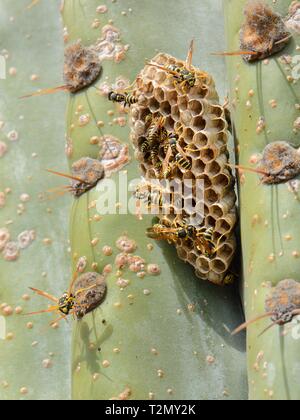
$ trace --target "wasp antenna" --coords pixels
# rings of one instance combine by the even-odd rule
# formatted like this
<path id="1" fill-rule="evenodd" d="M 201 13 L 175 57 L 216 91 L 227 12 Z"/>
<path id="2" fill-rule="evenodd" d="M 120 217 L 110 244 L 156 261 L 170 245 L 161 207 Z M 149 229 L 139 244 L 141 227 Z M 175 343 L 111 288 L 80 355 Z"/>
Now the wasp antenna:
<path id="1" fill-rule="evenodd" d="M 233 336 L 236 335 L 242 331 L 248 328 L 248 326 L 249 326 L 259 321 L 268 317 L 270 317 L 274 315 L 274 314 L 272 311 L 261 316 L 259 316 L 249 321 L 242 324 L 230 334 Z"/>
<path id="2" fill-rule="evenodd" d="M 67 91 L 68 89 L 69 88 L 65 85 L 63 86 L 59 86 L 59 87 L 43 89 L 33 93 L 20 97 L 19 99 L 28 99 L 28 98 L 41 96 L 56 93 L 62 91 Z"/>
<path id="3" fill-rule="evenodd" d="M 80 178 L 67 174 L 55 171 L 48 169 L 46 169 L 46 171 L 52 174 L 67 178 L 69 179 L 83 183 L 87 185 L 89 185 L 89 183 L 85 181 Z"/>
<path id="4" fill-rule="evenodd" d="M 268 176 L 268 173 L 265 171 L 253 168 L 246 167 L 241 165 L 237 165 L 231 164 L 227 163 L 229 164 L 225 164 L 228 166 L 235 169 L 242 170 L 259 174 L 263 175 Z"/>
<path id="5" fill-rule="evenodd" d="M 209 55 L 218 56 L 237 56 L 250 55 L 254 56 L 257 55 L 257 52 L 251 51 L 236 51 L 234 52 L 218 52 L 212 53 Z"/>
<path id="6" fill-rule="evenodd" d="M 188 70 L 191 70 L 193 56 L 194 52 L 195 41 L 196 40 L 192 39 L 189 49 L 186 61 L 186 66 Z"/>

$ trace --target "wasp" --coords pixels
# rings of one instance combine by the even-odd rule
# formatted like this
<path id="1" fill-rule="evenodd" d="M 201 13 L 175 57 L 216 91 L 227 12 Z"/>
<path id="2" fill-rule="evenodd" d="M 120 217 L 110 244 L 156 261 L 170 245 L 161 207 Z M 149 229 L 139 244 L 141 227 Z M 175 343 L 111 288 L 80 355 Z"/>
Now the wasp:
<path id="1" fill-rule="evenodd" d="M 195 86 L 198 79 L 207 78 L 207 73 L 199 71 L 193 68 L 192 63 L 193 54 L 194 50 L 194 40 L 192 40 L 190 46 L 185 64 L 181 66 L 175 64 L 171 64 L 167 66 L 163 66 L 151 61 L 148 61 L 147 64 L 165 71 L 173 76 L 175 81 L 175 84 L 179 84 L 184 90 L 187 88 L 189 89 Z"/>
<path id="2" fill-rule="evenodd" d="M 150 145 L 148 139 L 145 139 L 141 144 L 140 148 L 143 154 L 146 155 L 150 150 Z"/>
<path id="3" fill-rule="evenodd" d="M 188 239 L 192 240 L 195 244 L 196 248 L 204 255 L 210 258 L 215 255 L 216 249 L 212 240 L 214 231 L 212 227 L 206 228 L 208 227 L 198 227 L 191 225 L 180 224 L 179 229 L 185 230 L 186 234 L 184 239 Z"/>
<path id="4" fill-rule="evenodd" d="M 189 171 L 192 167 L 192 163 L 186 156 L 185 151 L 181 147 L 179 143 L 179 134 L 176 132 L 168 134 L 167 141 L 164 147 L 165 155 L 165 159 L 163 163 L 163 170 L 164 168 L 163 174 L 164 178 L 170 177 L 175 167 L 179 167 L 184 170 Z M 170 162 L 173 156 L 174 160 L 171 164 Z"/>
<path id="5" fill-rule="evenodd" d="M 152 192 L 148 191 L 144 192 L 139 192 L 138 189 L 135 193 L 135 197 L 137 200 L 144 201 L 147 205 L 149 207 L 153 206 L 151 205 L 156 205 L 160 208 L 163 208 L 164 205 L 163 200 L 163 196 L 161 192 L 157 191 Z"/>
<path id="6" fill-rule="evenodd" d="M 128 106 L 129 107 L 137 103 L 137 99 L 134 95 L 127 92 L 124 92 L 124 94 L 118 93 L 114 91 L 112 91 L 108 93 L 108 97 L 109 101 L 116 102 L 124 105 L 124 107 Z"/>
<path id="7" fill-rule="evenodd" d="M 175 157 L 175 161 L 176 161 L 178 166 L 183 169 L 188 171 L 189 170 L 192 168 L 192 164 L 190 160 L 185 157 L 185 156 L 180 153 L 178 153 Z"/>
<path id="8" fill-rule="evenodd" d="M 167 138 L 168 134 L 167 131 L 164 126 L 166 118 L 161 116 L 156 118 L 153 118 L 151 122 L 147 133 L 147 137 L 151 148 L 155 143 L 159 143 Z"/>
<path id="9" fill-rule="evenodd" d="M 213 257 L 216 253 L 216 249 L 214 244 L 212 240 L 213 232 L 213 228 L 199 228 L 201 229 L 196 229 L 194 238 L 196 247 L 202 254 L 209 258 Z"/>
<path id="10" fill-rule="evenodd" d="M 56 312 L 60 314 L 60 317 L 49 324 L 52 326 L 57 323 L 71 315 L 81 317 L 87 312 L 84 312 L 84 306 L 79 298 L 83 293 L 92 289 L 102 286 L 106 289 L 106 285 L 102 277 L 96 273 L 87 273 L 83 276 L 91 275 L 90 276 L 96 283 L 88 287 L 86 287 L 76 290 L 76 283 L 78 279 L 78 271 L 74 275 L 68 291 L 58 298 L 48 293 L 38 289 L 30 287 L 33 292 L 49 300 L 55 304 L 47 309 L 35 312 L 25 314 L 26 316 L 30 316 L 45 313 L 54 313 Z M 101 278 L 101 282 L 99 281 Z M 88 307 L 89 305 L 85 305 Z"/>
<path id="11" fill-rule="evenodd" d="M 169 178 L 172 174 L 176 167 L 178 167 L 183 170 L 187 171 L 191 170 L 192 166 L 192 164 L 191 160 L 186 157 L 184 152 L 182 150 L 182 153 L 177 153 L 175 156 L 175 161 L 171 163 L 166 163 L 170 161 L 168 154 L 165 160 L 163 165 L 164 169 L 163 176 L 165 178 Z M 177 143 L 176 148 L 179 147 Z"/>
<path id="12" fill-rule="evenodd" d="M 186 239 L 188 235 L 187 230 L 183 228 L 171 228 L 161 224 L 156 224 L 152 227 L 147 229 L 147 236 L 152 239 L 159 240 L 166 240 L 171 243 L 175 243 L 175 244 L 181 239 Z"/>
<path id="13" fill-rule="evenodd" d="M 168 134 L 164 126 L 165 122 L 165 117 L 159 117 L 153 118 L 152 115 L 148 115 L 145 121 L 146 122 L 147 130 L 146 137 L 140 145 L 140 149 L 145 155 L 150 152 L 150 158 L 154 165 L 156 163 L 159 151 L 161 141 L 164 141 Z"/>
<path id="14" fill-rule="evenodd" d="M 160 116 L 152 120 L 152 121 L 147 132 L 147 139 L 149 147 L 150 153 L 150 157 L 152 164 L 156 170 L 161 170 L 162 164 L 159 158 L 159 151 L 161 143 L 164 142 L 168 135 L 166 128 L 164 127 L 165 121 L 165 117 Z"/>

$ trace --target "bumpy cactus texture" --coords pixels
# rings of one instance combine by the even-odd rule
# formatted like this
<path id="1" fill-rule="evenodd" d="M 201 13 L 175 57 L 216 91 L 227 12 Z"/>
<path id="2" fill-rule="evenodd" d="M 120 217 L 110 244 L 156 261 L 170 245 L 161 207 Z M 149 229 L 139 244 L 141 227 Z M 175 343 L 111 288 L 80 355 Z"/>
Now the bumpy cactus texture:
<path id="1" fill-rule="evenodd" d="M 230 338 L 230 331 L 237 320 L 241 320 L 239 300 L 233 288 L 222 289 L 201 281 L 194 275 L 192 267 L 178 260 L 175 250 L 167 244 L 158 244 L 146 237 L 146 230 L 153 223 L 150 215 L 139 221 L 135 215 L 101 215 L 97 210 L 103 179 L 98 186 L 75 200 L 71 216 L 71 242 L 74 271 L 80 266 L 81 271 L 97 271 L 106 274 L 108 292 L 105 300 L 99 308 L 74 325 L 72 376 L 74 399 L 229 399 L 245 399 L 247 392 L 245 381 L 243 345 L 243 337 Z M 101 158 L 111 181 L 117 182 L 120 175 L 131 180 L 139 177 L 138 163 L 135 161 L 127 124 L 127 115 L 114 104 L 108 102 L 107 95 L 112 86 L 119 87 L 133 80 L 144 65 L 145 59 L 155 55 L 155 50 L 166 51 L 177 57 L 185 58 L 190 40 L 195 37 L 197 45 L 194 63 L 214 74 L 222 93 L 224 72 L 223 61 L 212 57 L 207 52 L 219 50 L 222 31 L 220 2 L 177 1 L 173 6 L 168 0 L 143 2 L 138 1 L 104 2 L 100 5 L 96 0 L 65 0 L 63 10 L 65 41 L 70 44 L 79 40 L 86 46 L 93 46 L 102 60 L 103 72 L 100 80 L 85 90 L 69 97 L 67 116 L 67 154 L 71 164 L 81 158 Z M 220 36 L 215 38 L 214 44 L 204 28 L 207 16 L 211 17 L 210 26 L 220 28 Z M 119 203 L 126 188 L 127 184 L 118 187 L 116 191 Z M 109 193 L 101 192 L 112 198 L 115 187 L 111 183 Z M 108 145 L 114 145 L 115 157 L 109 153 Z M 141 41 L 145 34 L 148 27 L 147 43 Z M 118 205 L 120 212 L 126 213 L 126 208 Z M 195 15 L 199 24 L 195 25 Z"/>
<path id="2" fill-rule="evenodd" d="M 240 175 L 241 230 L 243 250 L 244 286 L 244 298 L 247 321 L 271 311 L 270 316 L 248 327 L 248 369 L 251 399 L 272 400 L 299 400 L 300 396 L 298 367 L 300 346 L 298 317 L 291 315 L 299 305 L 297 288 L 294 282 L 299 282 L 299 257 L 300 253 L 299 230 L 299 171 L 294 172 L 292 181 L 290 176 L 297 160 L 297 153 L 289 162 L 285 160 L 288 155 L 286 143 L 294 149 L 299 148 L 299 100 L 300 94 L 297 67 L 299 60 L 299 32 L 292 31 L 292 40 L 277 54 L 249 65 L 240 57 L 228 57 L 228 66 L 231 85 L 231 100 L 239 164 L 250 168 L 265 167 L 265 173 L 256 174 L 246 171 Z M 240 47 L 239 32 L 245 20 L 243 12 L 247 2 L 243 0 L 225 0 L 226 25 L 228 41 L 227 51 L 238 51 Z M 289 0 L 267 1 L 266 3 L 275 11 L 288 21 L 288 29 L 297 29 L 296 11 L 300 9 L 298 1 L 292 4 Z M 280 322 L 287 325 L 274 326 L 260 337 L 260 333 L 273 321 Z M 273 180 L 269 176 L 274 170 L 278 173 Z M 270 142 L 272 150 L 265 149 Z M 274 142 L 286 142 L 284 147 L 280 144 Z"/>
<path id="3" fill-rule="evenodd" d="M 61 117 L 65 107 L 65 96 L 47 97 L 22 102 L 18 97 L 46 85 L 53 86 L 57 83 L 57 75 L 61 70 L 63 47 L 59 17 L 59 1 L 43 2 L 27 11 L 28 0 L 9 1 L 1 0 L 1 54 L 6 57 L 7 80 L 0 80 L 1 92 L 0 115 L 1 124 L 0 143 L 0 320 L 1 327 L 0 348 L 0 400 L 23 399 L 68 399 L 70 395 L 70 327 L 61 323 L 59 330 L 50 328 L 51 316 L 43 315 L 28 317 L 21 314 L 47 308 L 48 302 L 41 297 L 34 296 L 28 288 L 30 286 L 42 289 L 59 296 L 66 288 L 70 277 L 68 246 L 68 201 L 63 198 L 51 201 L 41 201 L 39 195 L 57 184 L 57 180 L 45 172 L 46 168 L 65 168 L 64 147 L 64 123 Z M 37 30 L 37 21 L 42 25 L 43 31 Z"/>
<path id="4" fill-rule="evenodd" d="M 163 179 L 163 167 L 167 152 L 161 146 L 157 154 L 157 158 L 161 163 L 162 169 L 157 171 L 148 155 L 141 150 L 141 146 L 147 139 L 147 119 L 150 114 L 152 119 L 163 117 L 165 121 L 164 126 L 169 133 L 175 132 L 178 136 L 178 143 L 184 153 L 184 159 L 190 163 L 191 167 L 188 171 L 177 164 L 167 178 L 175 185 L 181 185 L 185 179 L 190 179 L 193 183 L 201 181 L 201 194 L 193 205 L 193 199 L 192 188 L 185 190 L 181 187 L 181 194 L 173 194 L 170 213 L 161 219 L 166 226 L 174 226 L 174 222 L 185 223 L 185 219 L 192 219 L 202 214 L 200 221 L 202 227 L 213 230 L 212 242 L 216 251 L 207 254 L 194 241 L 181 240 L 176 247 L 180 258 L 194 266 L 197 275 L 201 278 L 220 285 L 224 282 L 234 255 L 236 246 L 234 234 L 236 219 L 234 181 L 228 163 L 229 154 L 227 148 L 228 138 L 227 123 L 224 110 L 220 104 L 212 77 L 203 73 L 199 72 L 199 79 L 193 88 L 177 87 L 172 76 L 168 75 L 168 71 L 153 66 L 147 65 L 137 78 L 137 86 L 133 94 L 139 102 L 132 106 L 132 136 L 136 150 L 136 155 L 141 163 L 142 174 L 148 179 Z M 170 56 L 160 54 L 150 62 L 166 68 L 171 65 L 184 66 L 184 62 L 176 60 Z M 179 216 L 177 202 L 179 202 L 179 210 L 183 202 L 187 204 L 184 212 Z M 170 161 L 170 165 L 175 163 Z"/>

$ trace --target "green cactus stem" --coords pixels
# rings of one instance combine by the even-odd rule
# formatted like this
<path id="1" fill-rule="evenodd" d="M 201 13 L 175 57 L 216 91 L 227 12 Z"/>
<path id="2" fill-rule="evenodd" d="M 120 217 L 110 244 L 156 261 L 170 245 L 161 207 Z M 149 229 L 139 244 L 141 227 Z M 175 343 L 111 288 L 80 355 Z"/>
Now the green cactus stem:
<path id="1" fill-rule="evenodd" d="M 70 276 L 67 225 L 68 200 L 62 199 L 47 201 L 40 199 L 40 194 L 55 186 L 55 181 L 44 170 L 48 168 L 65 168 L 63 137 L 64 133 L 64 124 L 61 118 L 65 107 L 64 95 L 25 101 L 17 99 L 23 94 L 34 90 L 47 84 L 54 85 L 61 66 L 63 50 L 59 20 L 58 1 L 41 3 L 27 11 L 29 0 L 12 1 L 1 0 L 1 50 L 6 59 L 7 75 L 6 80 L 0 80 L 1 90 L 0 115 L 1 124 L 0 141 L 0 288 L 0 360 L 0 400 L 47 399 L 70 399 L 70 327 L 62 323 L 58 329 L 49 328 L 52 319 L 50 315 L 24 316 L 25 313 L 47 308 L 47 301 L 30 293 L 29 285 L 56 294 L 61 294 L 67 286 Z M 37 30 L 37 21 L 42 25 L 43 30 Z"/>
<path id="2" fill-rule="evenodd" d="M 266 4 L 274 11 L 258 16 L 257 10 L 262 8 L 251 3 L 246 15 L 256 22 L 257 31 L 261 31 L 260 48 L 268 40 L 269 50 L 264 46 L 263 55 L 254 56 L 250 65 L 240 56 L 228 57 L 228 71 L 231 87 L 231 104 L 234 127 L 236 135 L 236 148 L 239 166 L 259 170 L 259 173 L 252 173 L 247 170 L 240 173 L 240 207 L 244 281 L 244 301 L 247 322 L 267 313 L 270 315 L 248 326 L 248 369 L 250 392 L 250 399 L 269 400 L 299 400 L 300 396 L 298 365 L 300 347 L 298 322 L 296 314 L 299 307 L 297 287 L 286 287 L 287 282 L 299 282 L 299 259 L 300 253 L 299 230 L 299 169 L 298 162 L 299 132 L 299 104 L 300 92 L 296 65 L 299 60 L 299 32 L 292 30 L 296 28 L 295 13 L 300 3 L 280 0 L 275 3 L 269 0 Z M 224 1 L 228 44 L 227 48 L 231 53 L 245 47 L 240 45 L 240 31 L 244 24 L 246 17 L 243 12 L 247 3 L 243 0 Z M 268 32 L 261 27 L 262 15 L 266 18 L 265 23 L 273 25 L 279 22 L 278 16 L 273 20 L 265 16 L 280 13 L 280 28 L 285 20 L 285 31 L 291 30 L 292 38 L 283 44 L 280 52 L 275 53 L 270 37 L 280 40 L 278 27 L 272 27 Z M 279 323 L 260 335 L 272 322 Z"/>
<path id="3" fill-rule="evenodd" d="M 234 322 L 241 321 L 239 300 L 233 287 L 222 289 L 201 281 L 195 276 L 191 267 L 179 261 L 174 250 L 166 244 L 160 245 L 147 238 L 145 232 L 152 223 L 152 216 L 145 216 L 141 221 L 134 215 L 101 215 L 97 209 L 104 179 L 97 186 L 74 201 L 71 217 L 71 244 L 74 270 L 105 272 L 108 290 L 106 298 L 99 308 L 74 325 L 72 378 L 74 399 L 245 399 L 247 391 L 245 386 L 243 337 L 229 337 Z M 130 141 L 126 115 L 117 106 L 106 99 L 111 86 L 119 87 L 133 81 L 147 58 L 154 56 L 156 48 L 184 59 L 190 40 L 194 37 L 197 44 L 194 62 L 215 76 L 220 91 L 224 94 L 223 78 L 225 69 L 222 62 L 217 63 L 207 52 L 218 51 L 222 31 L 220 1 L 195 2 L 177 1 L 175 7 L 168 1 L 135 2 L 131 1 L 100 3 L 94 0 L 65 0 L 63 11 L 66 41 L 71 44 L 80 40 L 86 46 L 96 45 L 102 62 L 103 72 L 99 81 L 81 92 L 69 96 L 67 116 L 67 152 L 70 164 L 83 158 L 102 158 L 108 180 L 118 183 L 119 175 L 133 179 L 140 177 Z M 216 27 L 220 37 L 208 38 L 204 23 L 208 14 L 212 20 L 206 24 Z M 127 188 L 126 184 L 116 190 L 117 197 Z M 145 34 L 148 27 L 147 43 L 140 41 Z M 113 196 L 113 184 L 110 184 L 109 197 Z M 117 206 L 121 213 L 127 209 Z M 183 24 L 178 31 L 178 20 Z M 117 152 L 112 159 L 112 150 Z M 199 24 L 195 26 L 195 15 Z"/>

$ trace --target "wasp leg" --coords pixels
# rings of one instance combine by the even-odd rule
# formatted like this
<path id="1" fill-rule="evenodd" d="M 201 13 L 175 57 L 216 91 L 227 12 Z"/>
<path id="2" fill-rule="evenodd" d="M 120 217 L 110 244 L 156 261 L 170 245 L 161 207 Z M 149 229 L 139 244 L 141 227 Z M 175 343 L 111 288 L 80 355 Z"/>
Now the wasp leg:
<path id="1" fill-rule="evenodd" d="M 56 303 L 58 303 L 58 299 L 55 297 L 45 292 L 38 289 L 37 289 L 30 287 L 30 291 L 31 290 L 37 294 L 46 298 Z"/>

